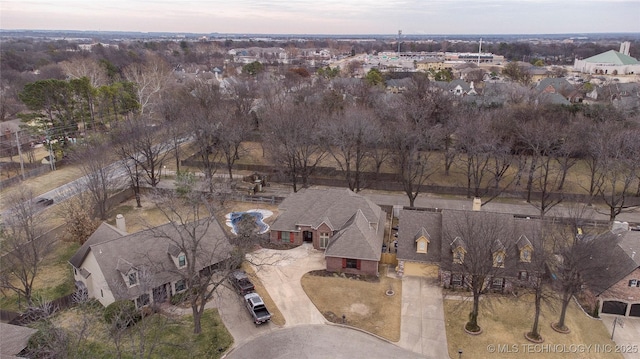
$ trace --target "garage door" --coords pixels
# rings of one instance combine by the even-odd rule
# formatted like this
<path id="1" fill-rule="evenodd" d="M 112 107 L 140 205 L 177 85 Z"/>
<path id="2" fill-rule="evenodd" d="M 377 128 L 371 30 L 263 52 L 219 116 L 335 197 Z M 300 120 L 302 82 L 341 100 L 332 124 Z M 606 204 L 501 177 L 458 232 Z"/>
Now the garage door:
<path id="1" fill-rule="evenodd" d="M 413 262 L 405 262 L 404 269 L 404 275 L 417 276 L 421 276 L 431 278 L 438 278 L 438 273 L 439 268 L 437 265 L 417 263 Z"/>
<path id="2" fill-rule="evenodd" d="M 609 314 L 626 315 L 627 303 L 616 301 L 603 301 L 602 313 Z"/>
<path id="3" fill-rule="evenodd" d="M 640 304 L 632 304 L 631 307 L 630 311 L 629 316 L 638 317 L 640 317 Z"/>

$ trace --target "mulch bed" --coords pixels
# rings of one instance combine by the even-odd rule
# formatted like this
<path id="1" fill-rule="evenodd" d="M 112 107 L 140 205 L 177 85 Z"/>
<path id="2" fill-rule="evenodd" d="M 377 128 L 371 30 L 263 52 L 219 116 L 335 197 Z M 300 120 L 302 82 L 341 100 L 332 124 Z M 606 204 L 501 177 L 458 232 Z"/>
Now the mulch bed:
<path id="1" fill-rule="evenodd" d="M 376 283 L 380 281 L 379 277 L 344 273 L 331 272 L 326 270 L 315 270 L 307 273 L 310 275 L 324 277 L 339 277 L 358 280 L 369 282 L 373 282 Z"/>

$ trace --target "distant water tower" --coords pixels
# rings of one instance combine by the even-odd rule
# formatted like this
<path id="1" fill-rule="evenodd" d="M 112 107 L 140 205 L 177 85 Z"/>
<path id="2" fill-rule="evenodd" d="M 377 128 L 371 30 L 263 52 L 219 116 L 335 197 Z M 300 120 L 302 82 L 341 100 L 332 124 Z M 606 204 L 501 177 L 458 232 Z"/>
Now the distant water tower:
<path id="1" fill-rule="evenodd" d="M 398 55 L 400 52 L 400 48 L 401 44 L 400 39 L 402 34 L 402 30 L 398 30 L 397 49 Z"/>

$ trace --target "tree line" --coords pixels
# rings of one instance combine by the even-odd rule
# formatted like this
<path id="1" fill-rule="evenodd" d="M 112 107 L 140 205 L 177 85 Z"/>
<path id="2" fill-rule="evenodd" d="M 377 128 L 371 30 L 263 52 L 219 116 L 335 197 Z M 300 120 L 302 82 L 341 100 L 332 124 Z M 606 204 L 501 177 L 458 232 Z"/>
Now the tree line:
<path id="1" fill-rule="evenodd" d="M 640 193 L 639 131 L 637 115 L 625 114 L 608 105 L 579 105 L 563 106 L 545 102 L 534 91 L 515 85 L 506 89 L 507 105 L 485 107 L 467 103 L 463 98 L 439 89 L 423 74 L 414 74 L 407 89 L 399 94 L 388 94 L 380 82 L 314 75 L 296 68 L 281 72 L 271 72 L 261 67 L 218 82 L 199 79 L 179 82 L 162 59 L 151 56 L 145 64 L 133 64 L 123 70 L 124 79 L 96 87 L 105 73 L 98 63 L 84 62 L 85 72 L 78 72 L 69 80 L 40 80 L 26 85 L 19 96 L 30 110 L 22 118 L 31 125 L 24 127 L 50 136 L 75 137 L 82 131 L 85 143 L 75 149 L 103 153 L 105 163 L 118 159 L 129 174 L 131 186 L 137 194 L 143 181 L 155 188 L 169 155 L 175 159 L 175 168 L 179 173 L 183 142 L 190 140 L 210 192 L 215 191 L 214 176 L 221 165 L 232 180 L 234 164 L 246 154 L 245 141 L 256 140 L 263 146 L 263 154 L 293 187 L 294 191 L 309 185 L 309 178 L 323 165 L 336 166 L 343 176 L 345 185 L 357 192 L 390 173 L 400 183 L 412 207 L 418 195 L 436 178 L 451 178 L 453 186 L 466 187 L 467 197 L 480 197 L 486 204 L 507 190 L 520 192 L 543 216 L 572 193 L 581 192 L 606 204 L 611 221 L 620 213 L 638 205 Z M 65 150 L 66 142 L 61 142 L 59 154 Z M 97 160 L 100 155 L 96 154 L 85 157 Z"/>

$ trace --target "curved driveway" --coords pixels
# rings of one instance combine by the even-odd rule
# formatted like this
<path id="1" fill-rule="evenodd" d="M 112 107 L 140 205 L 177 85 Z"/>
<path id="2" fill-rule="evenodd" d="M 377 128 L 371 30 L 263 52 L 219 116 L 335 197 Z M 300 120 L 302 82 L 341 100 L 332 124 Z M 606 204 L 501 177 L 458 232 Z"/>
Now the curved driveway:
<path id="1" fill-rule="evenodd" d="M 284 251 L 280 250 L 261 249 L 251 254 L 248 259 L 254 264 L 254 270 L 286 320 L 285 327 L 313 324 L 325 324 L 326 320 L 307 296 L 301 285 L 301 276 L 310 271 L 325 268 L 325 261 L 322 251 L 314 250 L 310 243 L 306 243 L 293 249 Z"/>

